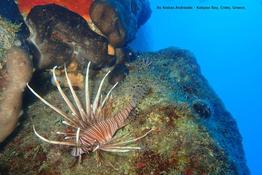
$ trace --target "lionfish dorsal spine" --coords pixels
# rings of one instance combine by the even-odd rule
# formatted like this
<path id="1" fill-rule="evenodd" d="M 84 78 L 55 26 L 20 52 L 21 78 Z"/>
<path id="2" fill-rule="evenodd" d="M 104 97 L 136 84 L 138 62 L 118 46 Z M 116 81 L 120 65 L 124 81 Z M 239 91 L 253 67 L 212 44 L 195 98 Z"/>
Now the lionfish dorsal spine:
<path id="1" fill-rule="evenodd" d="M 55 73 L 57 66 L 56 66 L 52 69 L 53 79 L 60 94 L 71 111 L 73 116 L 75 116 L 78 120 L 78 122 L 76 123 L 79 123 L 83 128 L 84 124 L 80 118 L 80 114 L 76 109 L 75 107 L 65 94 L 61 87 L 59 82 L 58 81 Z M 77 121 L 73 118 L 70 118 L 70 119 L 75 121 L 75 122 Z"/>
<path id="2" fill-rule="evenodd" d="M 103 84 L 105 80 L 105 79 L 111 71 L 108 71 L 106 75 L 105 75 L 101 81 L 101 82 L 98 89 L 95 99 L 93 103 L 93 112 L 94 114 L 98 111 L 97 110 L 99 103 L 101 92 Z"/>
<path id="3" fill-rule="evenodd" d="M 72 85 L 71 81 L 70 80 L 68 75 L 66 66 L 64 66 L 64 70 L 67 82 L 72 95 L 77 107 L 81 117 L 83 121 L 85 121 L 86 115 L 82 105 L 79 99 L 76 94 L 76 93 L 73 88 Z"/>
<path id="4" fill-rule="evenodd" d="M 86 110 L 87 120 L 90 120 L 91 114 L 91 107 L 90 102 L 89 87 L 89 71 L 91 62 L 89 62 L 87 67 L 85 81 L 85 96 L 86 106 Z"/>

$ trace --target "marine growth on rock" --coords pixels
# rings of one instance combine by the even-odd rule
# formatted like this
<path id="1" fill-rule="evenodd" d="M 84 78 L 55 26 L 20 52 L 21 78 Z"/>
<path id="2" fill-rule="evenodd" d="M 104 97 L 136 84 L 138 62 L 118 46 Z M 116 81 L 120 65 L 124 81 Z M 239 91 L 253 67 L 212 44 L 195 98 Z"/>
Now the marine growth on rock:
<path id="1" fill-rule="evenodd" d="M 143 138 L 151 132 L 152 130 L 147 131 L 146 133 L 136 138 L 128 140 L 124 140 L 129 135 L 123 136 L 115 136 L 118 130 L 126 125 L 126 119 L 137 104 L 137 100 L 143 96 L 147 92 L 140 88 L 138 90 L 131 100 L 131 102 L 127 104 L 125 108 L 121 110 L 115 115 L 112 114 L 112 101 L 109 102 L 110 95 L 113 89 L 117 86 L 118 82 L 109 90 L 104 99 L 102 99 L 101 90 L 106 77 L 108 76 L 109 72 L 102 79 L 95 98 L 92 104 L 91 103 L 89 92 L 89 80 L 88 78 L 89 74 L 90 62 L 89 62 L 86 73 L 85 96 L 85 108 L 81 103 L 74 90 L 69 79 L 65 67 L 65 73 L 69 87 L 73 97 L 75 105 L 70 101 L 61 88 L 55 74 L 56 67 L 53 68 L 53 75 L 57 88 L 64 100 L 70 110 L 71 114 L 67 114 L 61 110 L 52 105 L 35 92 L 29 85 L 27 85 L 31 92 L 37 96 L 40 100 L 51 108 L 56 112 L 63 117 L 63 123 L 68 127 L 65 132 L 57 132 L 57 134 L 62 135 L 66 141 L 58 141 L 50 140 L 42 136 L 33 128 L 36 135 L 42 140 L 51 144 L 65 145 L 73 147 L 71 154 L 73 156 L 77 156 L 81 161 L 81 155 L 85 153 L 96 152 L 97 158 L 100 161 L 100 151 L 111 152 L 128 152 L 134 150 L 139 150 L 142 148 L 135 146 L 129 146 L 129 145 Z"/>

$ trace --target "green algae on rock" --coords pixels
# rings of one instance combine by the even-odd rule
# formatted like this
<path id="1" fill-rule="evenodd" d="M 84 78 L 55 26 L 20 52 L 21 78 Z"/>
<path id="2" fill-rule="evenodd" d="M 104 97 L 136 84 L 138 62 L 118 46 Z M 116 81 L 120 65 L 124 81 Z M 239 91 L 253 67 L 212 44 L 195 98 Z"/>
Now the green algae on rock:
<path id="1" fill-rule="evenodd" d="M 13 46 L 16 38 L 16 32 L 18 32 L 20 26 L 16 24 L 12 23 L 8 21 L 2 17 L 0 15 L 0 62 L 4 59 L 6 52 L 9 49 Z"/>
<path id="2" fill-rule="evenodd" d="M 134 115 L 130 119 L 128 125 L 115 134 L 120 136 L 129 133 L 131 138 L 137 137 L 143 132 L 150 128 L 156 129 L 152 134 L 137 143 L 144 150 L 121 154 L 103 154 L 105 161 L 101 166 L 97 166 L 95 156 L 91 153 L 84 157 L 82 164 L 73 166 L 75 159 L 68 154 L 69 149 L 57 146 L 49 145 L 40 141 L 33 135 L 31 117 L 33 122 L 41 133 L 51 139 L 57 138 L 54 133 L 62 127 L 61 122 L 53 112 L 39 101 L 31 103 L 27 108 L 27 118 L 22 125 L 20 133 L 1 150 L 0 167 L 11 174 L 62 174 L 66 175 L 73 174 L 145 174 L 196 175 L 200 174 L 229 175 L 249 175 L 245 160 L 240 136 L 235 122 L 231 115 L 225 110 L 223 104 L 210 87 L 202 75 L 194 57 L 187 51 L 175 48 L 170 48 L 154 53 L 144 53 L 138 56 L 136 60 L 128 64 L 129 74 L 124 81 L 120 83 L 113 93 L 114 102 L 112 107 L 115 112 L 126 104 L 134 93 L 130 89 L 137 84 L 145 84 L 151 88 L 150 93 L 140 102 Z M 67 109 L 57 91 L 46 89 L 44 97 L 63 110 Z M 100 82 L 93 78 L 91 90 L 96 88 Z M 97 75 L 97 79 L 101 78 L 107 70 L 103 70 Z M 206 113 L 206 106 L 211 109 L 209 115 L 200 116 Z M 193 106 L 203 101 L 205 105 Z M 117 171 L 107 164 L 112 163 Z"/>

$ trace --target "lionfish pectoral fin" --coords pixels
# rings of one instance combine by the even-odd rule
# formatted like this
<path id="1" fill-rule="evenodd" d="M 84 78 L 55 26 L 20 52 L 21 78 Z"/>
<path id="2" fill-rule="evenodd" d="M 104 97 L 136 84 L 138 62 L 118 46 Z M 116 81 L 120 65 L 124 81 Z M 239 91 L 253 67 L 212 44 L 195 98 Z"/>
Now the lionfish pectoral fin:
<path id="1" fill-rule="evenodd" d="M 102 148 L 100 149 L 106 152 L 110 152 L 121 153 L 129 152 L 133 150 L 131 149 L 120 149 L 114 148 L 116 149 L 112 148 Z"/>
<path id="2" fill-rule="evenodd" d="M 141 147 L 131 146 L 117 146 L 111 145 L 113 146 L 109 145 L 108 146 L 103 148 L 103 150 L 119 150 L 120 152 L 124 150 L 130 151 L 133 150 L 141 150 Z"/>
<path id="3" fill-rule="evenodd" d="M 45 104 L 48 106 L 63 117 L 65 119 L 69 122 L 74 126 L 77 126 L 76 122 L 65 114 L 64 112 L 59 109 L 48 102 L 44 99 L 30 87 L 28 83 L 27 82 L 27 86 L 30 91 Z"/>
<path id="4" fill-rule="evenodd" d="M 125 141 L 112 144 L 110 145 L 113 146 L 118 146 L 125 145 L 131 143 L 133 143 L 145 137 L 150 133 L 155 130 L 153 129 L 151 129 L 148 131 L 143 135 L 139 137 L 129 140 Z"/>
<path id="5" fill-rule="evenodd" d="M 35 129 L 35 127 L 33 124 L 33 129 L 36 136 L 40 138 L 42 140 L 48 143 L 53 144 L 61 145 L 72 146 L 76 146 L 76 144 L 69 142 L 64 142 L 51 140 L 47 139 L 39 134 Z"/>

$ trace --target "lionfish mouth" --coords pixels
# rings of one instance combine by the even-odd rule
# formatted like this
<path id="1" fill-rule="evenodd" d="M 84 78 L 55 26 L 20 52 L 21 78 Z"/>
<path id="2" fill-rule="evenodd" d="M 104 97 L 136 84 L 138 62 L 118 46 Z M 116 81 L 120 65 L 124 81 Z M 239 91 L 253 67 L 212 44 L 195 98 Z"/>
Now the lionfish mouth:
<path id="1" fill-rule="evenodd" d="M 72 86 L 72 84 L 68 76 L 66 66 L 64 68 L 66 78 L 74 103 L 71 102 L 62 89 L 58 81 L 55 73 L 56 67 L 52 68 L 53 78 L 57 88 L 71 112 L 71 116 L 54 106 L 44 99 L 38 94 L 27 84 L 27 86 L 31 92 L 45 104 L 57 113 L 63 118 L 63 122 L 71 131 L 66 130 L 65 132 L 58 132 L 56 133 L 63 136 L 65 141 L 60 141 L 50 140 L 40 135 L 36 130 L 33 124 L 33 130 L 36 136 L 46 143 L 53 144 L 71 146 L 73 147 L 71 154 L 80 158 L 83 153 L 102 151 L 109 152 L 128 152 L 134 150 L 140 150 L 142 147 L 134 146 L 127 146 L 147 136 L 153 130 L 151 129 L 141 136 L 133 139 L 126 139 L 130 134 L 118 137 L 114 135 L 119 129 L 125 127 L 125 122 L 131 112 L 137 104 L 138 99 L 144 96 L 147 90 L 144 88 L 139 87 L 135 90 L 135 94 L 127 105 L 115 115 L 112 115 L 112 108 L 111 97 L 110 95 L 112 91 L 117 85 L 117 83 L 109 90 L 104 99 L 102 99 L 101 93 L 104 82 L 110 71 L 106 73 L 106 74 L 101 81 L 94 100 L 92 104 L 91 103 L 89 92 L 89 71 L 91 62 L 89 62 L 86 70 L 85 87 L 85 108 L 84 108 Z"/>

